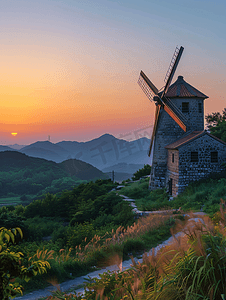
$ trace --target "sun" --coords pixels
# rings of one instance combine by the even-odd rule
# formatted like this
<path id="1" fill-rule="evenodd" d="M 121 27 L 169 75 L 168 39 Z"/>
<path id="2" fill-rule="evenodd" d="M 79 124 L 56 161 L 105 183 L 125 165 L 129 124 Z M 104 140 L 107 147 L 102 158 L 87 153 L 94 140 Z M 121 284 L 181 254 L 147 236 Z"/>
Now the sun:
<path id="1" fill-rule="evenodd" d="M 18 134 L 16 133 L 11 133 L 11 135 L 16 136 Z"/>

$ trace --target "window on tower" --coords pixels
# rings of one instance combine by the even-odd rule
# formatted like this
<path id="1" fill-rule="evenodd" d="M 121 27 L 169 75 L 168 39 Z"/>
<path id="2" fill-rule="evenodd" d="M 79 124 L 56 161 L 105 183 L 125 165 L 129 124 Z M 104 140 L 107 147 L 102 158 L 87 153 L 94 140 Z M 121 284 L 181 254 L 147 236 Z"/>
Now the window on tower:
<path id="1" fill-rule="evenodd" d="M 202 113 L 202 103 L 198 103 L 198 109 L 199 113 Z"/>
<path id="2" fill-rule="evenodd" d="M 191 162 L 198 162 L 198 152 L 191 152 Z"/>
<path id="3" fill-rule="evenodd" d="M 182 102 L 182 113 L 189 113 L 189 102 Z"/>

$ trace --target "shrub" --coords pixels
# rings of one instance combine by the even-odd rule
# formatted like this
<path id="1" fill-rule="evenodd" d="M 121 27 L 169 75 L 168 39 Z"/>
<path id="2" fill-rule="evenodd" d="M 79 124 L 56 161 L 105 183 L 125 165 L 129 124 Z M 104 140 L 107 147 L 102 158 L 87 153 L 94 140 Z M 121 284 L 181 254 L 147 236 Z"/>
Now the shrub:
<path id="1" fill-rule="evenodd" d="M 142 167 L 144 168 L 138 170 L 138 171 L 134 173 L 132 179 L 133 181 L 138 180 L 143 176 L 150 175 L 151 170 L 151 166 L 147 164 Z"/>
<path id="2" fill-rule="evenodd" d="M 11 231 L 3 227 L 0 230 L 0 299 L 4 300 L 8 300 L 14 298 L 18 293 L 22 294 L 22 286 L 14 281 L 18 277 L 27 281 L 33 276 L 45 273 L 50 266 L 47 261 L 30 259 L 30 263 L 29 267 L 23 266 L 23 254 L 20 252 L 17 253 L 12 251 L 10 248 L 10 243 L 15 243 L 15 238 L 19 235 L 22 239 L 22 232 L 20 228 L 13 228 Z"/>
<path id="3" fill-rule="evenodd" d="M 146 249 L 146 247 L 144 241 L 143 241 L 139 239 L 129 239 L 124 243 L 123 252 L 126 256 L 129 252 L 130 253 L 134 255 L 136 255 L 136 253 L 142 251 Z"/>

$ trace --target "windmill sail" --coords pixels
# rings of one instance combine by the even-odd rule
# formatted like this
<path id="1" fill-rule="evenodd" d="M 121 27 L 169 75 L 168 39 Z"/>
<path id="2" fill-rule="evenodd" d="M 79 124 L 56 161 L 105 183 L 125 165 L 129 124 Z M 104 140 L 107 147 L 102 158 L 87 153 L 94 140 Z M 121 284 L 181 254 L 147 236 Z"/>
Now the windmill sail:
<path id="1" fill-rule="evenodd" d="M 170 115 L 181 128 L 186 132 L 186 127 L 187 119 L 181 112 L 173 103 L 170 99 L 166 98 L 166 101 L 164 101 L 164 105 L 163 107 L 166 112 Z"/>
<path id="2" fill-rule="evenodd" d="M 149 99 L 149 100 L 153 100 L 153 97 L 157 95 L 158 95 L 158 90 L 155 86 L 144 73 L 141 69 L 140 75 L 138 80 L 138 84 L 139 84 L 141 88 Z"/>
<path id="3" fill-rule="evenodd" d="M 149 149 L 148 156 L 150 156 L 156 132 L 159 116 L 159 114 L 161 107 L 167 112 L 182 129 L 186 132 L 187 126 L 187 119 L 181 112 L 173 103 L 170 99 L 165 99 L 167 100 L 167 104 L 166 101 L 165 101 L 163 105 L 157 105 L 156 108 L 155 117 L 155 121 L 152 134 L 150 145 Z"/>
<path id="4" fill-rule="evenodd" d="M 148 155 L 150 157 L 153 144 L 154 140 L 157 127 L 159 117 L 159 113 L 160 111 L 161 105 L 157 105 L 156 108 L 155 115 L 155 119 L 152 135 L 150 145 Z"/>
<path id="5" fill-rule="evenodd" d="M 183 52 L 184 49 L 181 45 L 180 49 L 176 47 L 176 49 L 172 58 L 169 68 L 167 72 L 164 80 L 166 83 L 162 96 L 163 98 L 165 94 L 166 94 L 171 83 L 177 67 Z"/>
<path id="6" fill-rule="evenodd" d="M 156 105 L 155 120 L 149 151 L 148 155 L 150 156 L 158 124 L 160 109 L 163 108 L 173 119 L 185 132 L 187 128 L 186 124 L 187 120 L 186 118 L 182 113 L 173 103 L 172 101 L 165 96 L 171 83 L 184 49 L 181 45 L 180 49 L 176 48 L 168 70 L 166 74 L 165 79 L 166 84 L 162 93 L 159 93 L 157 88 L 155 86 L 144 73 L 141 69 L 139 78 L 138 83 L 148 98 L 152 100 L 156 101 Z"/>

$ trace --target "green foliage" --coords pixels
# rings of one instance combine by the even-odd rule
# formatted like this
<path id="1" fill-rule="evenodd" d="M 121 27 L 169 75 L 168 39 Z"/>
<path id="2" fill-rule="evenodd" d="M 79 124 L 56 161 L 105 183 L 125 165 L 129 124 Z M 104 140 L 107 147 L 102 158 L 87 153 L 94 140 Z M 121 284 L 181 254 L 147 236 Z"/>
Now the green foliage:
<path id="1" fill-rule="evenodd" d="M 170 208 L 172 205 L 171 201 L 169 201 L 169 196 L 165 189 L 160 189 L 152 190 L 154 191 L 149 190 L 149 186 L 148 179 L 142 181 L 127 185 L 125 188 L 121 189 L 120 193 L 127 196 L 132 199 L 133 199 L 137 200 L 135 202 L 139 210 L 143 211 L 147 211 L 158 210 L 164 208 Z"/>
<path id="2" fill-rule="evenodd" d="M 66 219 L 70 221 L 73 219 L 73 223 L 81 223 L 85 222 L 90 221 L 104 214 L 110 215 L 114 211 L 113 215 L 118 213 L 119 209 L 115 208 L 122 200 L 121 198 L 113 193 L 108 193 L 115 185 L 111 181 L 107 180 L 98 180 L 94 183 L 90 182 L 86 184 L 81 184 L 77 187 L 76 187 L 71 191 L 65 191 L 58 195 L 46 194 L 44 199 L 35 200 L 26 207 L 24 213 L 24 217 L 31 218 L 38 215 L 41 217 L 61 217 Z"/>
<path id="3" fill-rule="evenodd" d="M 8 300 L 14 298 L 18 293 L 22 294 L 22 286 L 17 282 L 14 283 L 15 279 L 18 277 L 27 281 L 33 276 L 39 274 L 43 274 L 50 266 L 47 261 L 35 260 L 31 260 L 31 264 L 27 267 L 23 265 L 23 253 L 19 252 L 15 252 L 11 251 L 10 246 L 15 240 L 18 235 L 22 238 L 22 232 L 20 228 L 14 228 L 9 230 L 1 226 L 0 231 L 0 299 L 4 300 Z"/>
<path id="4" fill-rule="evenodd" d="M 73 227 L 69 227 L 67 231 L 67 235 L 68 239 L 67 243 L 69 246 L 70 247 L 75 247 L 79 245 L 84 246 L 92 239 L 95 233 L 95 231 L 93 225 L 89 223 L 84 223 L 82 224 L 74 224 L 74 226 Z"/>
<path id="5" fill-rule="evenodd" d="M 226 108 L 223 109 L 222 114 L 218 112 L 212 113 L 213 114 L 208 114 L 205 118 L 208 125 L 207 125 L 210 132 L 212 134 L 217 137 L 226 142 Z"/>
<path id="6" fill-rule="evenodd" d="M 165 189 L 155 189 L 157 190 L 150 191 L 147 197 L 138 199 L 136 202 L 138 209 L 145 211 L 153 211 L 163 209 L 168 209 L 172 207 L 172 204 L 170 200 L 169 202 L 169 196 Z"/>
<path id="7" fill-rule="evenodd" d="M 55 232 L 61 227 L 63 222 L 60 219 L 47 217 L 39 218 L 41 217 L 36 216 L 36 217 L 29 219 L 25 220 L 24 223 L 26 227 L 29 232 L 29 240 L 32 241 L 39 241 L 43 239 L 45 237 L 50 236 Z"/>
<path id="8" fill-rule="evenodd" d="M 105 272 L 98 278 L 88 278 L 85 288 L 85 296 L 78 296 L 71 294 L 69 298 L 63 293 L 59 291 L 55 295 L 59 298 L 49 297 L 48 300 L 52 299 L 97 300 L 112 299 L 116 300 L 127 299 L 139 300 L 144 299 L 154 300 L 158 299 L 161 300 L 167 299 L 172 300 L 189 300 L 208 299 L 216 300 L 225 299 L 226 295 L 226 238 L 225 223 L 218 226 L 213 227 L 209 220 L 205 219 L 207 223 L 200 228 L 201 223 L 196 229 L 192 224 L 189 228 L 186 238 L 182 237 L 180 241 L 178 241 L 156 255 L 144 256 L 142 264 L 136 263 L 134 259 L 132 269 L 122 272 Z M 128 248 L 135 246 L 139 247 L 139 243 L 128 242 Z M 226 219 L 222 216 L 226 213 L 221 210 L 222 223 Z M 120 256 L 119 259 L 114 262 L 120 264 Z"/>
<path id="9" fill-rule="evenodd" d="M 141 239 L 128 239 L 124 244 L 123 251 L 124 255 L 131 254 L 135 255 L 138 253 L 136 252 L 144 251 L 146 248 L 145 242 Z"/>
<path id="10" fill-rule="evenodd" d="M 151 175 L 150 174 L 151 170 L 151 166 L 147 164 L 142 167 L 144 168 L 138 170 L 138 171 L 133 174 L 132 180 L 138 180 L 143 176 Z"/>
<path id="11" fill-rule="evenodd" d="M 226 279 L 226 251 L 225 253 L 226 245 L 225 237 L 218 233 L 213 234 L 209 233 L 203 235 L 201 240 L 195 239 L 192 245 L 179 260 L 176 259 L 178 255 L 177 252 L 171 263 L 168 264 L 168 270 L 172 266 L 173 271 L 162 277 L 158 283 L 156 288 L 159 299 L 167 298 L 168 299 L 211 299 L 216 300 L 221 299 L 222 295 L 226 295 L 225 283 Z M 178 260 L 174 266 L 173 265 L 173 260 Z M 197 251 L 197 245 L 199 242 L 199 251 Z"/>
<path id="12" fill-rule="evenodd" d="M 97 180 L 95 183 L 91 182 L 86 184 L 82 184 L 70 191 L 65 191 L 56 195 L 48 194 L 42 199 L 35 200 L 27 206 L 6 207 L 0 208 L 0 214 L 7 215 L 7 220 L 14 221 L 13 225 L 19 224 L 24 227 L 26 234 L 26 241 L 21 242 L 17 245 L 12 245 L 11 250 L 15 252 L 21 252 L 25 254 L 24 260 L 27 268 L 29 263 L 28 256 L 36 260 L 41 257 L 45 260 L 44 253 L 54 251 L 53 257 L 48 259 L 51 269 L 46 274 L 37 276 L 29 281 L 29 285 L 24 281 L 19 281 L 27 290 L 31 289 L 35 289 L 46 286 L 46 280 L 56 275 L 58 282 L 70 278 L 70 272 L 75 276 L 90 270 L 93 265 L 100 266 L 107 261 L 112 254 L 117 253 L 126 256 L 134 244 L 134 253 L 151 246 L 165 237 L 158 232 L 148 234 L 142 239 L 143 233 L 137 238 L 132 238 L 120 242 L 121 236 L 123 235 L 122 226 L 126 227 L 134 224 L 134 216 L 131 206 L 120 197 L 110 190 L 117 185 L 108 180 Z M 141 183 L 136 183 L 138 187 L 147 186 L 147 180 L 142 180 Z M 113 240 L 107 243 L 106 240 Z M 112 237 L 117 235 L 117 239 Z"/>
<path id="13" fill-rule="evenodd" d="M 125 195 L 134 199 L 138 199 L 144 197 L 145 197 L 150 194 L 150 190 L 148 189 L 149 185 L 148 183 L 148 179 L 142 179 L 138 182 L 134 182 L 136 183 L 131 182 L 127 184 L 126 185 L 126 186 L 119 191 L 119 194 L 121 194 Z"/>
<path id="14" fill-rule="evenodd" d="M 173 208 L 177 208 L 181 207 L 185 211 L 189 210 L 198 211 L 202 210 L 210 214 L 213 214 L 220 209 L 219 208 L 220 199 L 226 199 L 226 178 L 214 179 L 210 178 L 208 179 L 204 179 L 196 182 L 190 183 L 183 193 L 180 194 L 175 198 L 171 202 Z"/>
<path id="15" fill-rule="evenodd" d="M 8 206 L 10 207 L 2 207 L 0 210 L 0 227 L 3 227 L 9 230 L 12 228 L 20 227 L 24 234 L 25 239 L 26 238 L 28 238 L 29 234 L 28 226 L 25 223 L 25 218 L 16 214 L 18 210 L 14 210 L 16 209 L 12 206 Z M 14 208 L 13 210 L 11 209 Z"/>
<path id="16" fill-rule="evenodd" d="M 221 198 L 226 200 L 226 179 L 223 174 L 213 174 L 210 178 L 204 179 L 197 181 L 191 182 L 186 188 L 184 192 L 180 194 L 172 200 L 164 189 L 157 189 L 152 191 L 148 189 L 148 181 L 142 180 L 140 182 L 130 183 L 120 190 L 119 194 L 120 193 L 129 197 L 136 200 L 135 202 L 139 210 L 144 211 L 153 211 L 163 209 L 178 209 L 180 208 L 185 211 L 193 210 L 194 211 L 198 211 L 202 210 L 207 213 L 212 214 L 219 210 L 219 204 Z"/>
<path id="17" fill-rule="evenodd" d="M 54 162 L 43 159 L 26 156 L 26 155 L 18 152 L 10 151 L 0 152 L 0 197 L 5 197 L 10 198 L 18 196 L 24 197 L 20 201 L 32 200 L 28 198 L 28 194 L 34 198 L 35 194 L 39 196 L 48 193 L 54 194 L 62 191 L 66 189 L 69 190 L 83 182 L 97 178 L 105 178 L 106 176 L 100 171 L 89 164 L 76 160 L 68 160 L 58 164 Z"/>

